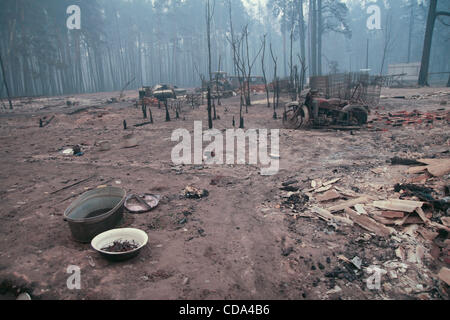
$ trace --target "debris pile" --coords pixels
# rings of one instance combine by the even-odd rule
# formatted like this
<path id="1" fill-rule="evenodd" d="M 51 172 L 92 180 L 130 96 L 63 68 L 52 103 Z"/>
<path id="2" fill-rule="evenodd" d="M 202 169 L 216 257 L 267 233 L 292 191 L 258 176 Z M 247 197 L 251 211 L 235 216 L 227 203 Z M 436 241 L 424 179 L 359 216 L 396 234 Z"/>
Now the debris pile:
<path id="1" fill-rule="evenodd" d="M 199 189 L 195 187 L 191 186 L 187 186 L 184 190 L 184 196 L 189 199 L 200 199 L 209 195 L 209 192 L 205 189 Z"/>
<path id="2" fill-rule="evenodd" d="M 303 190 L 292 188 L 293 183 L 284 183 L 282 190 L 288 192 L 281 206 L 292 209 L 293 213 L 302 212 L 301 217 L 316 218 L 326 221 L 329 226 L 333 226 L 337 230 L 344 227 L 353 227 L 358 226 L 372 234 L 396 242 L 395 253 L 397 258 L 379 262 L 379 272 L 399 281 L 409 279 L 406 275 L 406 270 L 413 265 L 424 273 L 428 280 L 409 281 L 405 286 L 409 288 L 414 284 L 416 294 L 424 290 L 421 283 L 430 283 L 434 280 L 441 279 L 439 290 L 439 295 L 448 295 L 448 290 L 450 255 L 450 243 L 449 234 L 450 228 L 449 205 L 450 201 L 448 183 L 450 176 L 450 159 L 404 159 L 396 157 L 390 160 L 393 165 L 408 165 L 405 174 L 422 174 L 420 181 L 416 175 L 409 179 L 421 183 L 403 182 L 389 187 L 387 196 L 363 194 L 338 186 L 339 178 L 324 182 L 317 180 L 311 180 L 311 188 Z M 437 272 L 430 274 L 422 268 L 425 262 L 433 261 Z M 358 269 L 362 266 L 357 259 L 353 261 L 343 257 L 342 260 Z M 424 293 L 419 298 L 429 299 L 431 297 Z M 371 271 L 366 268 L 365 270 L 369 275 Z M 436 191 L 442 188 L 442 192 Z"/>
<path id="3" fill-rule="evenodd" d="M 444 109 L 440 109 L 433 112 L 422 112 L 415 110 L 411 112 L 405 111 L 401 111 L 393 113 L 388 113 L 382 114 L 377 111 L 374 118 L 369 122 L 369 129 L 374 124 L 378 124 L 395 127 L 400 127 L 409 125 L 420 124 L 433 124 L 438 121 L 446 121 L 446 123 L 450 123 L 450 112 Z"/>

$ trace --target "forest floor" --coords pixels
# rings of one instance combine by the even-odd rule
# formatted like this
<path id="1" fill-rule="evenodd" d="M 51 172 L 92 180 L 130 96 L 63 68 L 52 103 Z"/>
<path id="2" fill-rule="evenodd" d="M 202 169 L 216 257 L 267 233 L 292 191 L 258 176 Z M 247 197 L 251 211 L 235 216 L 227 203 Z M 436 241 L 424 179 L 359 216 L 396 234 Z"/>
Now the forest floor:
<path id="1" fill-rule="evenodd" d="M 449 118 L 394 126 L 385 122 L 374 122 L 367 128 L 355 131 L 317 130 L 283 130 L 281 120 L 272 119 L 273 110 L 264 105 L 264 95 L 252 96 L 254 103 L 245 115 L 245 128 L 280 129 L 280 169 L 277 175 L 261 176 L 259 167 L 254 165 L 173 165 L 170 152 L 177 143 L 171 141 L 171 133 L 178 128 L 186 128 L 192 133 L 195 119 L 207 126 L 207 114 L 205 105 L 195 109 L 185 108 L 177 121 L 172 109 L 172 121 L 165 122 L 165 109 L 151 108 L 155 123 L 139 127 L 132 126 L 143 122 L 141 109 L 134 106 L 138 91 L 127 91 L 125 101 L 109 104 L 105 102 L 119 93 L 101 93 L 60 97 L 15 99 L 15 110 L 0 112 L 0 196 L 2 203 L 0 218 L 0 298 L 12 298 L 26 290 L 33 299 L 369 299 L 448 299 L 448 286 L 436 276 L 443 267 L 449 267 L 449 242 L 447 233 L 417 222 L 394 227 L 389 236 L 372 233 L 355 224 L 351 226 L 322 220 L 310 209 L 315 206 L 326 208 L 340 201 L 320 202 L 321 192 L 310 188 L 340 178 L 332 184 L 342 199 L 365 194 L 379 200 L 398 198 L 400 194 L 394 192 L 394 184 L 417 180 L 415 175 L 405 173 L 407 166 L 389 164 L 393 156 L 415 159 L 426 158 L 449 158 L 450 144 Z M 136 215 L 126 213 L 123 225 L 139 228 L 148 233 L 149 242 L 135 259 L 119 263 L 109 262 L 92 249 L 90 245 L 75 242 L 63 217 L 64 211 L 79 194 L 105 184 L 122 187 L 129 193 L 156 193 L 162 196 L 159 206 L 147 213 Z M 439 109 L 449 111 L 450 88 L 425 88 L 421 89 L 384 89 L 378 110 L 372 110 L 371 119 L 390 112 L 419 110 L 433 112 Z M 232 128 L 232 117 L 238 124 L 239 105 L 237 97 L 224 100 L 217 109 L 221 119 L 213 122 L 216 129 Z M 441 177 L 425 177 L 421 183 L 434 189 L 436 198 L 443 199 L 450 179 L 448 174 Z M 81 267 L 81 290 L 69 290 L 67 269 L 71 264 Z M 370 290 L 366 282 L 374 265 L 382 269 L 381 288 Z M 186 199 L 182 190 L 189 185 L 208 190 L 210 195 L 201 199 Z M 135 148 L 122 148 L 123 136 L 132 132 L 139 138 Z M 64 156 L 61 151 L 76 144 L 82 146 L 83 156 Z M 425 213 L 438 223 L 448 213 L 427 208 Z M 295 193 L 281 190 L 283 183 L 289 181 L 301 191 L 298 198 L 292 197 Z M 111 151 L 100 151 L 95 143 L 102 140 L 111 141 Z M 39 119 L 55 116 L 45 128 L 39 128 Z M 123 130 L 123 120 L 127 121 L 129 129 Z M 366 211 L 377 211 L 368 203 Z M 68 187 L 74 183 L 90 177 L 87 181 Z M 77 104 L 68 106 L 68 99 Z"/>

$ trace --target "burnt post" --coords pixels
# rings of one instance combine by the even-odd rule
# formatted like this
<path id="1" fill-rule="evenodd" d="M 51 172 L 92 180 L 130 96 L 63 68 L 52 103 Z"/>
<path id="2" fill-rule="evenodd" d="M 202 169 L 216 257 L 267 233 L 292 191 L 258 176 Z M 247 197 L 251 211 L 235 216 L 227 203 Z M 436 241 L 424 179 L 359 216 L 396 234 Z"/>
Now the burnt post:
<path id="1" fill-rule="evenodd" d="M 242 129 L 244 129 L 244 117 L 241 117 L 240 120 L 240 124 L 239 128 Z"/>
<path id="2" fill-rule="evenodd" d="M 167 122 L 171 121 L 170 116 L 168 109 L 168 105 L 167 100 L 164 100 L 164 102 L 166 113 L 166 122 Z"/>
<path id="3" fill-rule="evenodd" d="M 147 106 L 143 103 L 142 105 L 143 119 L 146 119 L 147 117 Z"/>
<path id="4" fill-rule="evenodd" d="M 211 95 L 211 91 L 210 86 L 208 86 L 207 91 L 207 100 L 208 105 L 207 109 L 208 113 L 208 125 L 209 129 L 212 129 L 213 127 L 212 117 Z"/>

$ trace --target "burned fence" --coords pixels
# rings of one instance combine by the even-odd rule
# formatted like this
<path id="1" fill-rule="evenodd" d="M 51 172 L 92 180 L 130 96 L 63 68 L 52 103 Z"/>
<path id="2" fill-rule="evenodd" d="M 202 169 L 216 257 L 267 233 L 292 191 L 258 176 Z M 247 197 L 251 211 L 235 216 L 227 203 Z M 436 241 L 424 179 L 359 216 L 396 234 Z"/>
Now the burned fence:
<path id="1" fill-rule="evenodd" d="M 371 76 L 365 72 L 359 72 L 357 73 L 349 73 L 333 74 L 326 76 L 316 76 L 310 78 L 310 86 L 312 90 L 317 90 L 328 99 L 332 98 L 361 103 L 371 106 L 376 106 L 379 102 L 383 77 L 377 76 Z"/>

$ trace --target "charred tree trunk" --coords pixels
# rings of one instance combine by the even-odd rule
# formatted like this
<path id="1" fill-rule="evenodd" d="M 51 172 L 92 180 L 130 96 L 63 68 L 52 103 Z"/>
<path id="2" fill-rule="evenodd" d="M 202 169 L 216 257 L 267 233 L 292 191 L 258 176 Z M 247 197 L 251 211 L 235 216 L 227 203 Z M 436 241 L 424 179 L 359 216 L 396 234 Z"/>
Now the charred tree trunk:
<path id="1" fill-rule="evenodd" d="M 0 52 L 0 63 L 2 74 L 4 85 L 5 86 L 8 99 L 10 108 L 11 110 L 13 109 L 13 105 L 11 100 L 8 86 L 6 76 L 6 74 L 4 69 L 3 60 Z"/>
<path id="2" fill-rule="evenodd" d="M 267 82 L 266 74 L 265 69 L 265 57 L 266 39 L 266 35 L 264 35 L 263 38 L 263 49 L 261 61 L 262 72 L 263 74 L 263 79 L 265 87 L 266 96 L 267 100 L 267 107 L 270 108 L 270 99 L 269 88 Z"/>
<path id="3" fill-rule="evenodd" d="M 164 102 L 166 113 L 166 122 L 170 122 L 171 121 L 169 112 L 168 107 L 168 103 L 166 99 Z"/>
<path id="4" fill-rule="evenodd" d="M 278 100 L 277 95 L 278 97 L 278 87 L 277 68 L 277 58 L 274 56 L 272 48 L 272 46 L 270 43 L 270 50 L 272 58 L 274 65 L 274 72 L 273 91 L 273 107 L 274 111 L 273 118 L 276 119 L 277 119 L 277 115 L 276 110 L 278 107 Z"/>
<path id="5" fill-rule="evenodd" d="M 208 57 L 208 64 L 209 80 L 207 97 L 208 101 L 208 108 L 207 106 L 208 114 L 208 125 L 209 129 L 212 129 L 213 127 L 211 112 L 211 90 L 210 86 L 212 82 L 211 55 L 211 23 L 212 15 L 210 5 L 210 0 L 207 0 L 206 6 L 206 13 L 207 31 L 207 35 Z"/>
<path id="6" fill-rule="evenodd" d="M 212 129 L 213 127 L 212 113 L 211 98 L 211 90 L 210 86 L 208 86 L 207 91 L 207 102 L 208 120 L 208 125 L 209 129 Z"/>
<path id="7" fill-rule="evenodd" d="M 450 15 L 450 13 L 441 12 L 439 13 L 436 12 L 437 4 L 437 0 L 430 0 L 430 4 L 428 14 L 427 23 L 424 42 L 420 73 L 419 74 L 419 79 L 418 84 L 421 86 L 428 86 L 428 78 L 429 66 L 431 50 L 433 34 L 436 19 L 438 15 Z"/>
<path id="8" fill-rule="evenodd" d="M 317 75 L 322 75 L 322 43 L 323 27 L 322 6 L 322 0 L 318 0 L 317 7 L 317 59 Z"/>

